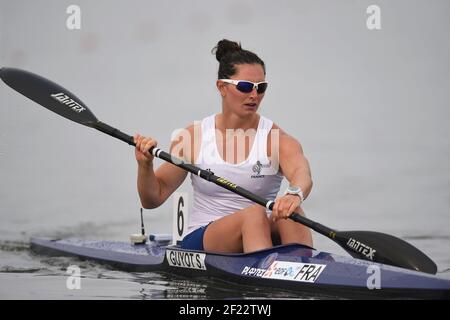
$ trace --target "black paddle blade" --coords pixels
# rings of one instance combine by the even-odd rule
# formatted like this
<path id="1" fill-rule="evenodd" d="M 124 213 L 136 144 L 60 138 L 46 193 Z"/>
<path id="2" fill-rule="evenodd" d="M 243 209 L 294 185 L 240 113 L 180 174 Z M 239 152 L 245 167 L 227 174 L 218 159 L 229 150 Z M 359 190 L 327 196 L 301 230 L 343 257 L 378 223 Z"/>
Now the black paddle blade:
<path id="1" fill-rule="evenodd" d="M 370 231 L 336 231 L 334 239 L 342 247 L 353 257 L 366 260 L 371 260 L 375 262 L 396 266 L 432 274 L 436 274 L 437 270 L 436 264 L 427 256 L 421 251 L 405 241 L 388 234 Z"/>
<path id="2" fill-rule="evenodd" d="M 9 86 L 20 93 L 44 107 L 68 119 L 87 126 L 92 127 L 97 123 L 97 119 L 93 113 L 86 107 L 84 103 L 68 90 L 51 81 L 33 73 L 19 69 L 13 68 L 0 68 L 0 78 Z"/>

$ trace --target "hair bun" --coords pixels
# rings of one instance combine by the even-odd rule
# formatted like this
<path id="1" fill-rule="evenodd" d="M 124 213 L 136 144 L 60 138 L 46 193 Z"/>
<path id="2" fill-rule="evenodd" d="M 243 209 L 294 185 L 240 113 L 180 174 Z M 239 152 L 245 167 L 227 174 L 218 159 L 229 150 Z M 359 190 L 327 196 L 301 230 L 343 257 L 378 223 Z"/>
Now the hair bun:
<path id="1" fill-rule="evenodd" d="M 242 49 L 240 43 L 232 41 L 225 39 L 223 39 L 218 42 L 217 46 L 213 48 L 212 53 L 216 55 L 216 59 L 220 62 L 223 58 L 225 56 L 233 52 L 241 51 Z"/>

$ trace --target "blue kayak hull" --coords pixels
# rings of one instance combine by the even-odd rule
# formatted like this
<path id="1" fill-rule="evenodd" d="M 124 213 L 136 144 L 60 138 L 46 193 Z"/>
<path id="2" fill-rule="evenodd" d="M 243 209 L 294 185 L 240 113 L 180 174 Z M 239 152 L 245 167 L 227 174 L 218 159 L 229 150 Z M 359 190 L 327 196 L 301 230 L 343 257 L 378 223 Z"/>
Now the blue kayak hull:
<path id="1" fill-rule="evenodd" d="M 52 255 L 68 255 L 99 262 L 120 270 L 134 272 L 161 271 L 192 277 L 214 277 L 240 284 L 272 287 L 296 291 L 302 294 L 339 298 L 391 298 L 450 299 L 450 281 L 439 277 L 415 271 L 322 252 L 296 244 L 277 246 L 273 248 L 245 254 L 222 254 L 182 249 L 175 246 L 168 246 L 155 242 L 136 245 L 123 242 L 70 239 L 62 239 L 32 238 L 30 244 L 33 251 L 39 254 Z"/>

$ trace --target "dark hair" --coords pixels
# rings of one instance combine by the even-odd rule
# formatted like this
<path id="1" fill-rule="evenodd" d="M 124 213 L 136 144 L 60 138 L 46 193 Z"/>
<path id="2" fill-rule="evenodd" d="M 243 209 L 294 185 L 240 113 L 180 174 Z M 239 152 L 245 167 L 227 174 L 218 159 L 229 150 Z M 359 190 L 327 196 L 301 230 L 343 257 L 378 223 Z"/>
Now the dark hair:
<path id="1" fill-rule="evenodd" d="M 235 66 L 241 64 L 259 64 L 263 67 L 264 73 L 266 73 L 265 66 L 264 62 L 254 53 L 250 51 L 242 49 L 241 44 L 236 42 L 231 41 L 224 39 L 218 42 L 217 46 L 212 49 L 212 53 L 216 55 L 216 58 L 219 62 L 218 79 L 228 79 L 236 73 L 236 69 Z"/>

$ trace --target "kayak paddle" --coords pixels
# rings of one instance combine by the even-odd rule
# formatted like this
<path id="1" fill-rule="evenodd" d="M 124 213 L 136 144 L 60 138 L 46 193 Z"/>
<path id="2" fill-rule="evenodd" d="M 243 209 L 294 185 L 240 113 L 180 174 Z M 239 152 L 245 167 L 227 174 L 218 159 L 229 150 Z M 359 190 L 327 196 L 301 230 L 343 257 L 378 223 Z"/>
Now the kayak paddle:
<path id="1" fill-rule="evenodd" d="M 437 265 L 420 250 L 403 240 L 387 234 L 371 231 L 337 231 L 309 219 L 297 213 L 293 213 L 289 218 L 310 228 L 334 241 L 343 248 L 352 256 L 356 258 L 382 263 L 433 274 L 437 272 Z M 135 145 L 133 137 L 126 134 L 98 120 L 82 101 L 66 89 L 51 81 L 33 73 L 15 68 L 1 68 L 0 73 L 0 78 L 10 87 L 49 110 L 77 123 L 96 129 L 131 145 Z M 242 196 L 272 210 L 275 201 L 265 199 L 225 179 L 215 175 L 210 171 L 201 169 L 157 148 L 151 148 L 150 152 L 155 156 L 173 164 L 193 174 Z"/>

